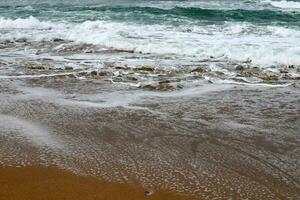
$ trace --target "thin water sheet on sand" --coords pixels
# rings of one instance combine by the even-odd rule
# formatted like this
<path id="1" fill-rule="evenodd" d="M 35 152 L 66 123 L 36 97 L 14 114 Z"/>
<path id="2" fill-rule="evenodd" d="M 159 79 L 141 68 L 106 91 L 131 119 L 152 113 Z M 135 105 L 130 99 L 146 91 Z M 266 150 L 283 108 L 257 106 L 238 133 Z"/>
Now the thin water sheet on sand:
<path id="1" fill-rule="evenodd" d="M 1 165 L 25 166 L 30 165 L 53 165 L 81 174 L 93 176 L 103 180 L 141 184 L 143 188 L 156 192 L 165 189 L 206 199 L 216 198 L 259 199 L 296 199 L 299 195 L 299 84 L 282 87 L 259 87 L 255 86 L 209 83 L 173 91 L 148 91 L 128 85 L 116 84 L 103 80 L 79 80 L 74 77 L 57 78 L 53 76 L 35 79 L 1 79 L 0 111 L 1 113 L 0 156 Z"/>

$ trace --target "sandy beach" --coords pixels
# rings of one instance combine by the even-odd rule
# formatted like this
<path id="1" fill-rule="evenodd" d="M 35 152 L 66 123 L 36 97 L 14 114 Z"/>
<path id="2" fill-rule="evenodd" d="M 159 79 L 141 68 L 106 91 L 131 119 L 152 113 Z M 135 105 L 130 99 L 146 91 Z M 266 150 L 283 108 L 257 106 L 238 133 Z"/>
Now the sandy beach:
<path id="1" fill-rule="evenodd" d="M 0 200 L 7 200 L 55 200 L 59 199 L 70 200 L 108 200 L 112 199 L 117 200 L 141 200 L 145 199 L 154 200 L 197 200 L 197 198 L 174 194 L 174 193 L 163 191 L 157 191 L 153 193 L 144 189 L 140 185 L 115 183 L 101 181 L 95 178 L 86 176 L 79 176 L 64 170 L 58 169 L 53 167 L 31 166 L 26 167 L 0 167 Z"/>
<path id="2" fill-rule="evenodd" d="M 0 0 L 0 200 L 58 200 L 62 199 L 81 200 L 97 199 L 102 200 L 182 200 L 299 200 L 300 192 L 300 4 L 298 0 L 145 0 Z"/>
<path id="3" fill-rule="evenodd" d="M 68 177 L 80 185 L 80 181 L 97 182 L 95 178 L 83 178 L 69 173 L 98 178 L 100 186 L 103 181 L 127 184 L 120 187 L 130 190 L 132 182 L 144 189 L 134 186 L 131 193 L 143 197 L 144 190 L 155 191 L 173 191 L 166 198 L 175 193 L 205 199 L 229 197 L 239 199 L 285 199 L 289 197 L 294 200 L 299 195 L 298 140 L 299 120 L 297 111 L 298 99 L 297 85 L 289 87 L 266 87 L 260 89 L 242 86 L 204 85 L 198 89 L 169 92 L 150 92 L 133 89 L 125 85 L 113 85 L 105 80 L 87 75 L 85 80 L 78 81 L 75 77 L 55 77 L 15 79 L 0 79 L 1 88 L 0 107 L 0 162 L 2 166 L 26 167 L 2 169 L 1 182 L 9 181 L 12 185 L 21 183 L 12 179 L 25 174 L 41 174 Z M 29 168 L 25 166 L 56 166 L 69 172 L 64 172 L 51 168 Z M 235 101 L 237 96 L 246 101 Z M 24 178 L 24 182 L 31 183 L 31 181 Z"/>

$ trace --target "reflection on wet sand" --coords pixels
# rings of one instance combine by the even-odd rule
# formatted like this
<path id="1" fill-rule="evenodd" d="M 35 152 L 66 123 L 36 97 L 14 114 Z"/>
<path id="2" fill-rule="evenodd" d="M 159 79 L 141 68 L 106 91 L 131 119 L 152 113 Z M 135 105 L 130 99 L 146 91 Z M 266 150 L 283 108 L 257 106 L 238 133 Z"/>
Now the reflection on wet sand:
<path id="1" fill-rule="evenodd" d="M 34 165 L 55 166 L 80 174 L 93 176 L 102 180 L 126 183 L 139 183 L 142 187 L 152 191 L 168 190 L 205 199 L 218 198 L 249 199 L 295 199 L 300 195 L 299 182 L 299 86 L 297 82 L 287 87 L 256 87 L 243 85 L 200 83 L 196 86 L 183 88 L 173 91 L 149 91 L 129 85 L 116 84 L 100 79 L 85 79 L 79 80 L 72 77 L 57 78 L 53 77 L 13 79 L 0 79 L 1 92 L 0 101 L 0 161 L 1 165 L 22 166 Z"/>
<path id="2" fill-rule="evenodd" d="M 171 192 L 163 191 L 155 193 L 144 189 L 136 184 L 124 184 L 101 181 L 89 176 L 80 176 L 58 169 L 50 167 L 47 168 L 39 166 L 33 167 L 24 167 L 20 168 L 10 167 L 0 167 L 0 177 L 6 182 L 0 182 L 0 199 L 20 200 L 18 199 L 29 200 L 42 199 L 46 200 L 55 199 L 61 199 L 92 200 L 96 199 L 103 200 L 111 199 L 118 200 L 141 200 L 145 199 L 154 200 L 196 200 L 196 198 L 180 195 L 172 194 Z"/>

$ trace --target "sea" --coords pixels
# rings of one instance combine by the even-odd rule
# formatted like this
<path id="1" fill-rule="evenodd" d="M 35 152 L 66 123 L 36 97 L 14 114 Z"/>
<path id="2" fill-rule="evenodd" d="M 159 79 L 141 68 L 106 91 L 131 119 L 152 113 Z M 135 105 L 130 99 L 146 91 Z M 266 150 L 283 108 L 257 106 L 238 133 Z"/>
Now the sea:
<path id="1" fill-rule="evenodd" d="M 144 188 L 146 196 L 165 190 L 206 199 L 300 199 L 300 116 L 300 0 L 94 0 L 0 0 L 0 166 L 55 166 L 80 174 L 93 176 L 103 180 L 139 184 Z"/>
<path id="2" fill-rule="evenodd" d="M 253 84 L 273 80 L 280 80 L 285 83 L 299 78 L 300 52 L 300 1 L 250 0 L 177 0 L 170 1 L 150 0 L 119 0 L 113 1 L 91 0 L 0 0 L 0 62 L 13 66 L 29 62 L 45 64 L 40 61 L 51 60 L 53 67 L 63 68 L 67 65 L 77 69 L 102 69 L 107 63 L 125 67 L 134 68 L 142 66 L 148 66 L 166 70 L 172 69 L 181 70 L 183 74 L 193 71 L 196 66 L 201 66 L 207 71 L 216 73 L 208 73 L 203 77 L 207 80 L 218 82 L 239 82 Z M 2 78 L 11 75 L 24 75 L 21 69 L 17 70 L 13 67 L 15 73 L 9 73 L 7 69 L 1 71 Z M 263 71 L 243 74 L 237 73 L 236 69 L 258 69 Z M 149 82 L 154 75 L 150 75 L 145 79 Z"/>

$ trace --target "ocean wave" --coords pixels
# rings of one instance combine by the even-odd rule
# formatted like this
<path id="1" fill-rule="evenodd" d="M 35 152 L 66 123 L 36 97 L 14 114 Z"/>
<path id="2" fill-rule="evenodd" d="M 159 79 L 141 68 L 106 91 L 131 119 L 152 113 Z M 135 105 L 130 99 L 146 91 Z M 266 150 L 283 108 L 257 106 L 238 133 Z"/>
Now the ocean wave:
<path id="1" fill-rule="evenodd" d="M 79 44 L 93 44 L 101 48 L 114 49 L 120 49 L 124 51 L 138 53 L 165 56 L 173 55 L 174 57 L 179 56 L 193 60 L 205 60 L 213 58 L 217 58 L 224 61 L 242 62 L 249 61 L 256 65 L 268 66 L 273 65 L 300 65 L 300 53 L 299 42 L 300 30 L 285 27 L 273 26 L 268 26 L 264 27 L 248 23 L 238 23 L 230 22 L 219 26 L 215 25 L 199 26 L 186 26 L 175 27 L 159 25 L 144 25 L 129 23 L 122 23 L 107 21 L 86 21 L 82 23 L 78 23 L 41 21 L 33 17 L 23 19 L 0 19 L 0 29 L 11 29 L 2 34 L 0 30 L 0 41 L 11 40 L 16 42 L 16 38 L 26 38 L 30 41 L 47 41 L 51 42 L 55 39 L 58 38 L 65 42 Z M 59 45 L 53 48 L 53 51 L 60 52 Z"/>
<path id="2" fill-rule="evenodd" d="M 143 18 L 146 22 L 149 16 L 162 16 L 166 19 L 171 18 L 187 18 L 195 20 L 216 22 L 225 21 L 241 21 L 261 23 L 286 22 L 295 23 L 295 20 L 300 19 L 300 14 L 290 13 L 267 9 L 250 10 L 246 9 L 208 9 L 197 7 L 184 7 L 164 8 L 152 7 L 130 6 L 79 6 L 75 7 L 70 7 L 62 8 L 62 12 L 78 12 L 89 11 L 111 13 L 125 13 L 122 17 L 138 20 L 138 18 Z M 156 18 L 160 20 L 160 18 Z"/>
<path id="3" fill-rule="evenodd" d="M 272 5 L 274 7 L 285 9 L 289 9 L 298 10 L 300 11 L 300 2 L 292 1 L 288 1 L 284 0 L 278 1 L 266 0 L 261 2 L 266 3 Z"/>
<path id="4" fill-rule="evenodd" d="M 218 7 L 200 7 L 185 2 L 177 5 L 176 3 L 174 7 L 164 7 L 152 5 L 149 3 L 145 5 L 140 4 L 128 5 L 79 5 L 75 6 L 57 5 L 48 5 L 32 6 L 29 11 L 27 6 L 19 10 L 14 7 L 4 8 L 0 7 L 0 11 L 7 12 L 7 14 L 12 13 L 11 17 L 18 16 L 27 16 L 30 14 L 39 17 L 46 17 L 50 19 L 63 18 L 74 22 L 78 22 L 108 19 L 116 21 L 125 21 L 138 22 L 144 24 L 163 24 L 167 23 L 174 24 L 180 24 L 180 21 L 199 23 L 221 23 L 225 21 L 231 21 L 246 22 L 270 24 L 277 23 L 290 23 L 299 25 L 300 17 L 300 13 L 286 12 L 268 7 L 262 7 L 255 9 L 249 9 L 244 2 L 241 7 L 224 8 Z M 263 4 L 286 5 L 283 3 L 270 1 L 264 2 Z M 294 3 L 292 7 L 296 8 L 298 4 Z M 190 5 L 190 7 L 185 5 Z"/>
<path id="5" fill-rule="evenodd" d="M 196 57 L 199 59 L 205 59 L 213 57 L 217 57 L 230 60 L 245 61 L 250 59 L 256 64 L 268 65 L 271 64 L 300 64 L 300 51 L 299 47 L 294 45 L 298 42 L 297 37 L 293 38 L 288 37 L 280 39 L 279 37 L 273 36 L 264 37 L 260 35 L 243 35 L 237 36 L 225 35 L 220 32 L 212 35 L 208 34 L 207 35 L 192 33 L 179 32 L 173 29 L 167 30 L 162 26 L 139 26 L 124 24 L 119 24 L 94 21 L 95 22 L 85 22 L 77 26 L 77 28 L 69 34 L 67 39 L 84 43 L 88 43 L 121 49 L 133 50 L 136 52 L 158 54 L 171 54 Z M 278 42 L 274 46 L 273 42 Z M 287 47 L 287 43 L 292 46 Z M 278 43 L 281 39 L 282 43 Z"/>
<path id="6" fill-rule="evenodd" d="M 54 30 L 57 34 L 60 30 L 67 31 L 65 35 L 70 34 L 71 31 L 78 29 L 82 31 L 87 30 L 87 31 L 92 29 L 96 31 L 102 29 L 102 33 L 114 27 L 118 29 L 119 32 L 123 28 L 125 33 L 128 26 L 133 29 L 141 28 L 146 30 L 144 31 L 174 31 L 195 33 L 208 35 L 213 34 L 219 34 L 234 35 L 245 34 L 266 35 L 266 34 L 279 36 L 286 37 L 288 36 L 293 37 L 299 37 L 300 33 L 300 29 L 296 28 L 280 26 L 275 26 L 271 25 L 265 26 L 266 25 L 261 26 L 246 22 L 226 22 L 223 24 L 217 25 L 213 24 L 203 25 L 196 25 L 192 24 L 182 25 L 174 27 L 166 25 L 142 25 L 133 23 L 129 24 L 120 22 L 112 22 L 100 20 L 92 21 L 85 21 L 81 23 L 63 22 L 41 21 L 35 17 L 31 16 L 27 18 L 21 18 L 13 19 L 0 17 L 0 29 L 19 29 Z"/>
<path id="7" fill-rule="evenodd" d="M 32 16 L 31 16 L 27 18 L 22 18 L 12 19 L 0 17 L 0 29 L 50 29 L 54 28 L 56 29 L 60 28 L 64 28 L 64 25 L 60 23 L 55 23 L 47 21 L 41 21 L 36 18 Z"/>

